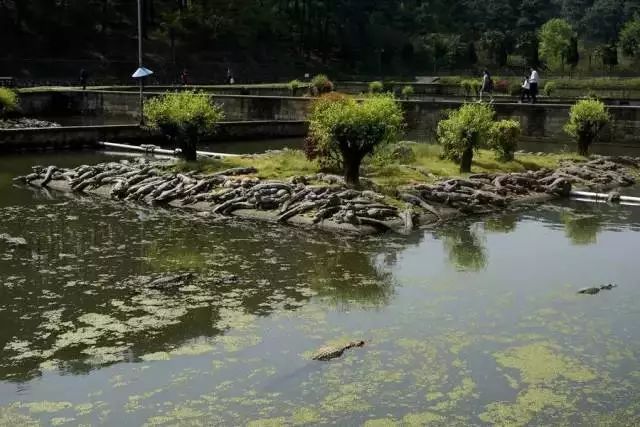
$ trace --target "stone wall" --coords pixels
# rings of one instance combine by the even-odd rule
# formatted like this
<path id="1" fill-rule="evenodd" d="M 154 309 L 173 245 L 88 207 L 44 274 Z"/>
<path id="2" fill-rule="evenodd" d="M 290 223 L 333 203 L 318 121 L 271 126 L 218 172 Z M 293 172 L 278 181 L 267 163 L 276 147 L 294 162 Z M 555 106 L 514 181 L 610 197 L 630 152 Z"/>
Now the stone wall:
<path id="1" fill-rule="evenodd" d="M 34 116 L 53 116 L 63 114 L 75 115 L 82 114 L 126 114 L 135 117 L 138 113 L 138 94 L 129 92 L 83 91 L 73 91 L 61 92 L 54 91 L 38 93 L 21 94 L 21 105 L 26 114 Z M 312 99 L 300 97 L 288 97 L 224 95 L 212 95 L 212 100 L 223 107 L 228 121 L 302 121 L 306 119 Z M 529 141 L 566 142 L 567 138 L 563 131 L 564 124 L 568 118 L 570 104 L 524 104 L 497 102 L 495 108 L 499 118 L 511 118 L 519 120 L 523 127 L 523 139 Z M 434 136 L 437 123 L 445 115 L 447 110 L 458 108 L 463 102 L 459 100 L 453 101 L 442 100 L 420 101 L 401 101 L 406 114 L 409 136 L 427 139 Z M 640 107 L 632 106 L 610 106 L 609 110 L 614 122 L 606 128 L 601 138 L 601 142 L 640 144 Z M 158 94 L 150 93 L 145 96 L 155 96 Z"/>

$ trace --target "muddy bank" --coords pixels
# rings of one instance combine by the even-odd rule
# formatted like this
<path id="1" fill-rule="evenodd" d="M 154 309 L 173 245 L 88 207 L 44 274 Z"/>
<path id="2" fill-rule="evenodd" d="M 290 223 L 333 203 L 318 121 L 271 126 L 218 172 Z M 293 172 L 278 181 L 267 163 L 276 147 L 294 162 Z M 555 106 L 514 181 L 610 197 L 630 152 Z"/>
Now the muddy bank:
<path id="1" fill-rule="evenodd" d="M 574 186 L 601 191 L 634 184 L 635 180 L 629 168 L 637 169 L 640 165 L 639 159 L 627 157 L 597 157 L 583 163 L 567 162 L 555 170 L 545 169 L 520 173 L 496 174 L 477 174 L 464 178 L 453 178 L 433 184 L 417 183 L 398 188 L 393 196 L 383 194 L 374 183 L 364 180 L 366 191 L 347 188 L 341 177 L 321 173 L 308 176 L 296 176 L 280 181 L 261 180 L 255 168 L 234 168 L 210 174 L 176 173 L 168 162 L 153 161 L 142 158 L 67 169 L 54 166 L 34 166 L 32 174 L 15 178 L 16 182 L 68 192 L 89 193 L 118 200 L 168 206 L 199 211 L 204 215 L 231 217 L 277 222 L 349 233 L 369 234 L 387 230 L 405 233 L 417 228 L 432 225 L 462 215 L 487 213 L 524 203 L 540 203 L 558 197 L 567 197 Z"/>

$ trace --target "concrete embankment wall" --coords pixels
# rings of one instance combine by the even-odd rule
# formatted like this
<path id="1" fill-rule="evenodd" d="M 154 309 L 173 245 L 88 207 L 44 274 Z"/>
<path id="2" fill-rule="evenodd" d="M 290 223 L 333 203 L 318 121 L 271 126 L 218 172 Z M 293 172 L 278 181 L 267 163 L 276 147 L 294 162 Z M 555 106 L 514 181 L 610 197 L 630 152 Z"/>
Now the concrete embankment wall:
<path id="1" fill-rule="evenodd" d="M 129 92 L 89 91 L 53 91 L 47 92 L 26 93 L 21 95 L 21 105 L 26 114 L 40 117 L 63 114 L 76 115 L 81 114 L 94 115 L 125 114 L 134 117 L 138 115 L 138 94 Z M 281 97 L 222 95 L 212 95 L 212 100 L 223 106 L 228 121 L 304 121 L 308 115 L 311 99 L 300 97 Z M 498 102 L 494 105 L 499 118 L 512 118 L 520 121 L 523 128 L 523 139 L 530 141 L 558 142 L 567 143 L 567 137 L 564 133 L 563 127 L 568 118 L 570 104 L 523 104 Z M 434 136 L 437 123 L 445 115 L 447 110 L 458 108 L 463 101 L 402 101 L 408 124 L 409 137 L 429 139 Z M 630 106 L 610 106 L 609 110 L 614 121 L 604 129 L 600 142 L 622 144 L 640 144 L 640 107 Z M 145 96 L 154 96 L 158 94 L 150 93 Z"/>
<path id="2" fill-rule="evenodd" d="M 163 146 L 166 141 L 157 134 L 151 132 L 136 125 L 100 125 L 98 126 L 75 126 L 52 128 L 41 128 L 0 130 L 0 151 L 24 151 L 58 149 L 77 149 L 96 146 L 96 142 L 101 141 L 139 143 L 151 143 Z M 296 137 L 306 135 L 308 127 L 307 121 L 254 121 L 252 122 L 225 122 L 220 124 L 216 135 L 205 141 L 225 141 L 259 139 L 274 139 Z"/>

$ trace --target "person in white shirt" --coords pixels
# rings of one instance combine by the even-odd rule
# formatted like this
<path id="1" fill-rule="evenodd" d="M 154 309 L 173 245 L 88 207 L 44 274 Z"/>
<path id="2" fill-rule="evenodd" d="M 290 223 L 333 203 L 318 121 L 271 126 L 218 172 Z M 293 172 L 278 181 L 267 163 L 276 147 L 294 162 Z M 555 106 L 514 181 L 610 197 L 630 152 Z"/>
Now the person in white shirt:
<path id="1" fill-rule="evenodd" d="M 530 85 L 529 78 L 528 76 L 524 76 L 523 82 L 521 86 L 521 92 L 520 103 L 524 102 L 525 96 L 529 101 L 530 99 Z"/>
<path id="2" fill-rule="evenodd" d="M 529 78 L 530 91 L 531 101 L 533 103 L 535 103 L 538 92 L 539 80 L 539 75 L 536 69 L 532 67 L 531 66 L 530 72 L 531 70 L 531 74 Z"/>

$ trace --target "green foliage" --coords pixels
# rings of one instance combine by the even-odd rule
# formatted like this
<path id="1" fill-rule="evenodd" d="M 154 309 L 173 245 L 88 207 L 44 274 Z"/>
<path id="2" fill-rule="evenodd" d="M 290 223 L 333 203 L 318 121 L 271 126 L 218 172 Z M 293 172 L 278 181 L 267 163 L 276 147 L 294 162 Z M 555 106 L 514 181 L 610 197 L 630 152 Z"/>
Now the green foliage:
<path id="1" fill-rule="evenodd" d="M 489 131 L 490 131 L 495 113 L 491 105 L 483 103 L 471 103 L 463 105 L 460 109 L 449 112 L 448 117 L 438 123 L 437 132 L 437 138 L 439 143 L 443 148 L 443 156 L 447 159 L 462 163 L 461 164 L 461 169 L 467 169 L 462 164 L 467 161 L 470 168 L 471 159 L 464 156 L 473 156 L 473 151 L 486 144 Z M 463 170 L 463 172 L 468 172 L 468 170 Z"/>
<path id="2" fill-rule="evenodd" d="M 465 96 L 472 96 L 478 95 L 482 85 L 480 79 L 464 79 L 459 83 L 465 94 Z"/>
<path id="3" fill-rule="evenodd" d="M 548 81 L 545 85 L 543 89 L 544 96 L 551 97 L 556 88 L 556 83 L 553 81 Z"/>
<path id="4" fill-rule="evenodd" d="M 150 127 L 158 129 L 166 136 L 180 143 L 182 147 L 184 156 L 191 160 L 195 160 L 195 147 L 200 137 L 214 133 L 218 122 L 224 117 L 222 109 L 212 104 L 210 98 L 207 94 L 196 91 L 181 91 L 179 92 L 170 92 L 146 101 L 144 110 L 147 123 Z"/>
<path id="5" fill-rule="evenodd" d="M 622 49 L 622 53 L 626 56 L 638 59 L 640 56 L 640 19 L 636 18 L 626 23 L 620 33 L 619 42 Z"/>
<path id="6" fill-rule="evenodd" d="M 369 83 L 369 92 L 372 94 L 379 94 L 383 93 L 384 89 L 384 84 L 380 81 L 374 81 Z"/>
<path id="7" fill-rule="evenodd" d="M 318 74 L 312 78 L 311 83 L 311 87 L 312 91 L 315 96 L 322 95 L 334 91 L 334 84 L 326 75 L 322 74 Z"/>
<path id="8" fill-rule="evenodd" d="M 295 93 L 297 89 L 301 87 L 302 85 L 302 84 L 299 80 L 295 79 L 293 80 L 291 80 L 287 85 L 289 89 L 292 93 Z"/>
<path id="9" fill-rule="evenodd" d="M 6 88 L 0 87 L 0 115 L 17 110 L 18 106 L 18 96 L 16 92 L 10 89 Z"/>
<path id="10" fill-rule="evenodd" d="M 521 134 L 521 126 L 519 121 L 513 120 L 501 120 L 494 123 L 493 124 L 488 134 L 488 144 L 496 153 L 496 158 L 501 161 L 512 161 L 516 150 L 517 144 Z"/>
<path id="11" fill-rule="evenodd" d="M 520 96 L 521 91 L 522 87 L 522 81 L 517 80 L 519 81 L 511 81 L 509 85 L 509 95 L 512 96 Z"/>
<path id="12" fill-rule="evenodd" d="M 346 97 L 338 99 L 320 99 L 313 107 L 309 118 L 310 122 L 309 137 L 321 148 L 320 154 L 339 152 L 341 156 L 347 183 L 352 184 L 357 184 L 359 179 L 359 167 L 363 158 L 372 153 L 378 147 L 397 140 L 404 127 L 404 120 L 402 110 L 393 97 L 380 95 L 367 98 L 361 101 L 357 101 L 352 98 Z"/>
<path id="13" fill-rule="evenodd" d="M 402 88 L 401 93 L 402 97 L 405 99 L 407 99 L 414 95 L 415 92 L 413 86 L 409 85 L 406 85 Z"/>
<path id="14" fill-rule="evenodd" d="M 578 65 L 580 57 L 578 47 L 578 40 L 575 36 L 571 38 L 569 46 L 565 53 L 565 57 L 567 64 L 574 68 Z"/>
<path id="15" fill-rule="evenodd" d="M 557 89 L 581 89 L 586 90 L 590 89 L 599 90 L 620 90 L 637 89 L 640 85 L 640 78 L 626 78 L 604 77 L 599 78 L 561 79 L 555 79 L 551 80 L 555 85 Z"/>
<path id="16" fill-rule="evenodd" d="M 573 30 L 570 24 L 566 21 L 559 18 L 555 18 L 546 22 L 541 28 L 539 32 L 539 38 L 540 42 L 539 49 L 539 54 L 540 58 L 546 61 L 550 66 L 555 67 L 562 65 L 563 59 L 571 45 L 571 41 L 574 36 Z"/>
<path id="17" fill-rule="evenodd" d="M 610 120 L 610 116 L 604 103 L 598 100 L 592 99 L 585 99 L 577 102 L 570 110 L 569 120 L 564 127 L 565 132 L 577 141 L 579 154 L 587 156 L 589 147 L 599 134 L 602 129 Z"/>

